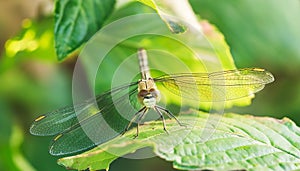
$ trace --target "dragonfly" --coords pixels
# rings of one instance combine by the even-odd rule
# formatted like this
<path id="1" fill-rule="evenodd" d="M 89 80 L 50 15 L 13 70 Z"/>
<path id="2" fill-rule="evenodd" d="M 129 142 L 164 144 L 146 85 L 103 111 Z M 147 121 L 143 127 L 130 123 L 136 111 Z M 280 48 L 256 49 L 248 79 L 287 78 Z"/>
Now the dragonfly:
<path id="1" fill-rule="evenodd" d="M 89 99 L 78 104 L 64 107 L 42 115 L 36 118 L 30 128 L 30 133 L 39 136 L 55 136 L 50 145 L 49 153 L 56 156 L 73 154 L 89 150 L 110 140 L 118 136 L 123 134 L 132 127 L 136 127 L 136 137 L 139 133 L 139 127 L 150 109 L 157 113 L 162 122 L 163 129 L 167 132 L 165 120 L 165 116 L 175 119 L 179 125 L 183 125 L 170 110 L 159 105 L 161 97 L 161 93 L 158 87 L 163 87 L 172 93 L 181 97 L 202 102 L 225 101 L 237 99 L 249 96 L 263 89 L 265 85 L 274 81 L 272 74 L 264 69 L 258 68 L 248 68 L 220 71 L 208 73 L 188 73 L 168 74 L 153 78 L 151 77 L 148 62 L 146 50 L 142 48 L 138 50 L 138 55 L 141 79 L 123 86 L 117 87 L 96 96 L 95 99 Z"/>

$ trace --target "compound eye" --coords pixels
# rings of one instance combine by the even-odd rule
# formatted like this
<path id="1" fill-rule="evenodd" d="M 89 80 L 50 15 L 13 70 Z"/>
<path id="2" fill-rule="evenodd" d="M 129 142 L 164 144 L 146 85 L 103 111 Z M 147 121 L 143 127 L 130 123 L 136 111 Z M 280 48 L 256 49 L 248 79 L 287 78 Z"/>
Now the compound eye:
<path id="1" fill-rule="evenodd" d="M 143 97 L 144 97 L 148 94 L 149 94 L 147 90 L 140 90 L 140 93 L 139 91 L 138 96 Z"/>
<path id="2" fill-rule="evenodd" d="M 152 96 L 156 97 L 159 96 L 159 91 L 157 91 L 157 90 L 152 88 L 152 89 L 149 90 L 149 92 L 150 92 Z"/>
<path id="3" fill-rule="evenodd" d="M 151 94 L 151 92 L 155 92 L 157 90 L 153 88 L 152 87 L 149 91 Z"/>

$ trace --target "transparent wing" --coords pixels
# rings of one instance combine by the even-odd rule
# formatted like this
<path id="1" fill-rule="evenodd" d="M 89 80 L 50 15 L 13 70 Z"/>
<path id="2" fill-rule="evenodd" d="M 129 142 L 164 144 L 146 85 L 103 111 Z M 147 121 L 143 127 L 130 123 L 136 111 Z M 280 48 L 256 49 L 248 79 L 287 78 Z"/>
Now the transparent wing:
<path id="1" fill-rule="evenodd" d="M 271 73 L 268 72 L 263 69 L 253 68 L 245 68 L 243 69 L 222 71 L 218 72 L 208 73 L 190 73 L 174 74 L 162 76 L 154 79 L 157 84 L 161 84 L 168 90 L 177 95 L 190 99 L 197 100 L 201 102 L 208 102 L 232 100 L 244 97 L 249 96 L 263 89 L 265 85 L 275 80 Z"/>
<path id="2" fill-rule="evenodd" d="M 62 108 L 41 116 L 36 119 L 31 127 L 30 132 L 35 135 L 45 136 L 50 135 L 56 135 L 50 148 L 50 153 L 53 155 L 63 155 L 83 151 L 105 142 L 117 136 L 124 131 L 130 120 L 138 109 L 132 107 L 132 103 L 138 102 L 130 99 L 136 99 L 137 89 L 137 82 L 136 82 L 129 85 L 123 86 L 102 94 L 96 97 L 96 103 L 90 100 L 74 106 L 70 106 Z M 136 103 L 134 106 L 137 107 Z"/>

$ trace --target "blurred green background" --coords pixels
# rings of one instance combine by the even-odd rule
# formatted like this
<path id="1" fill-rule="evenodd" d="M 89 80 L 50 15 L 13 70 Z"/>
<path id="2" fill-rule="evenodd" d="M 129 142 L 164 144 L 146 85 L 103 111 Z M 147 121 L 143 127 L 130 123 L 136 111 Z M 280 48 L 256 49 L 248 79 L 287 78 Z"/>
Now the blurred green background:
<path id="1" fill-rule="evenodd" d="M 57 62 L 53 46 L 53 20 L 50 16 L 53 5 L 51 0 L 13 0 L 13 1 L 0 1 L 0 42 L 1 46 L 0 71 L 0 170 L 17 171 L 46 170 L 66 170 L 56 164 L 57 157 L 50 156 L 47 151 L 51 137 L 36 137 L 29 134 L 29 128 L 34 118 L 41 114 L 71 103 L 71 82 L 73 68 L 77 57 L 71 57 L 61 63 Z M 226 40 L 230 47 L 237 67 L 260 67 L 265 68 L 274 74 L 276 81 L 268 86 L 261 92 L 257 94 L 251 106 L 245 107 L 236 107 L 227 111 L 280 118 L 289 117 L 300 126 L 300 80 L 299 76 L 300 72 L 300 1 L 296 0 L 282 1 L 262 0 L 229 0 L 225 1 L 207 0 L 190 0 L 195 12 L 205 19 L 217 26 L 224 35 Z M 132 170 L 173 170 L 171 164 L 158 158 L 139 160 L 132 160 L 121 158 L 112 163 L 111 170 L 121 170 L 125 168 Z"/>

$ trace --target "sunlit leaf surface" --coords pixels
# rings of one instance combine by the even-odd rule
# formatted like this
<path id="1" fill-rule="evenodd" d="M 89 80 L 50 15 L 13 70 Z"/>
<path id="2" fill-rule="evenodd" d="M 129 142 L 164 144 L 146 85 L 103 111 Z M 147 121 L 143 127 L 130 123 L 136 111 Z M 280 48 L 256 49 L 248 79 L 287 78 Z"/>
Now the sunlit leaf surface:
<path id="1" fill-rule="evenodd" d="M 221 115 L 191 112 L 195 115 L 186 115 L 181 117 L 181 120 L 189 125 L 188 127 L 181 127 L 173 120 L 167 121 L 167 125 L 170 135 L 166 134 L 161 128 L 161 122 L 155 122 L 143 124 L 140 135 L 137 139 L 132 139 L 136 130 L 129 131 L 125 136 L 119 137 L 88 152 L 75 156 L 60 159 L 58 163 L 68 168 L 81 169 L 89 168 L 93 170 L 108 168 L 108 164 L 118 157 L 141 148 L 144 145 L 153 147 L 155 153 L 159 156 L 169 161 L 172 161 L 175 168 L 186 170 L 196 169 L 227 170 L 238 170 L 242 169 L 251 170 L 295 170 L 300 169 L 300 145 L 298 141 L 300 137 L 300 128 L 295 125 L 292 121 L 286 118 L 281 120 L 265 117 L 256 117 L 248 115 L 227 114 Z"/>

